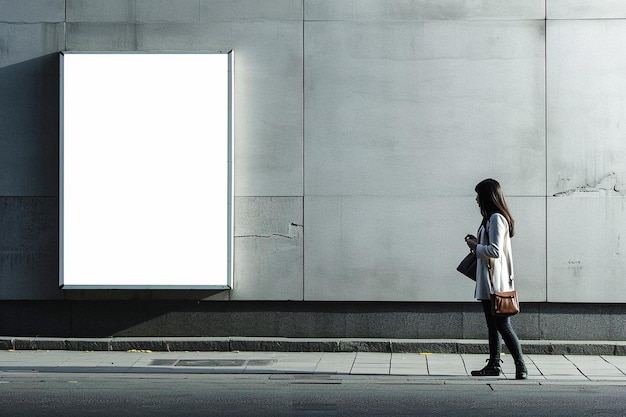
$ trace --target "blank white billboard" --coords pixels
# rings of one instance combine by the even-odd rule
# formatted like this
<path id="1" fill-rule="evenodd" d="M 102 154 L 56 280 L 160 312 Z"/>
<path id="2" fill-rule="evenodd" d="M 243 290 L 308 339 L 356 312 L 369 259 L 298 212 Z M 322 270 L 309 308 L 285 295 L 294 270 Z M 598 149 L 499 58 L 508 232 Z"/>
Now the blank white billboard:
<path id="1" fill-rule="evenodd" d="M 194 289 L 229 288 L 232 280 L 233 144 L 233 53 L 79 53 L 63 52 L 61 56 L 60 178 L 60 284 L 62 288 L 135 289 Z"/>

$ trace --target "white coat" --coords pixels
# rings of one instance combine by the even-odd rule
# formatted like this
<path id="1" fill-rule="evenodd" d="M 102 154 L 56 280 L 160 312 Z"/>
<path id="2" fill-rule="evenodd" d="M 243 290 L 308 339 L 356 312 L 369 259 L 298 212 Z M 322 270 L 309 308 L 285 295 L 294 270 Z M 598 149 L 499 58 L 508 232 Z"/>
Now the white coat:
<path id="1" fill-rule="evenodd" d="M 487 234 L 484 227 L 482 225 L 478 232 L 478 244 L 476 248 L 477 262 L 477 266 L 475 298 L 479 300 L 490 300 L 490 295 L 495 292 L 508 291 L 514 291 L 514 276 L 510 234 L 508 222 L 504 216 L 498 213 L 494 213 L 490 218 L 486 225 Z M 489 277 L 488 265 L 489 259 L 493 259 L 493 286 L 491 285 Z"/>

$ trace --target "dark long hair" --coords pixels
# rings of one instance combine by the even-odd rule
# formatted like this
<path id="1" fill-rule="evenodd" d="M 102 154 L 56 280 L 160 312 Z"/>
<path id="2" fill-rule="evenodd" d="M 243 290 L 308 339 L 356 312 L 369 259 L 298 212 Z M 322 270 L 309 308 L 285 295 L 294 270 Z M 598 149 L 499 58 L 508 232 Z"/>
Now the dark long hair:
<path id="1" fill-rule="evenodd" d="M 478 202 L 483 218 L 482 223 L 484 227 L 493 213 L 498 213 L 504 216 L 508 223 L 510 236 L 513 237 L 515 233 L 514 228 L 514 220 L 511 215 L 499 183 L 493 179 L 485 179 L 476 185 L 475 190 L 478 197 Z"/>

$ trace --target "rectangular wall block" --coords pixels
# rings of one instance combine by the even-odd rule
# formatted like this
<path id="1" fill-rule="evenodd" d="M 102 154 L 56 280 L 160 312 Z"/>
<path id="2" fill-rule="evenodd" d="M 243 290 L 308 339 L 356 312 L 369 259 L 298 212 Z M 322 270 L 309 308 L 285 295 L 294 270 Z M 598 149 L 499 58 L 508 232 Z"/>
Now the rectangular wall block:
<path id="1" fill-rule="evenodd" d="M 235 255 L 236 263 L 234 281 L 234 287 L 230 297 L 235 300 L 303 300 L 303 245 L 304 229 L 302 215 L 302 199 L 293 197 L 237 197 L 235 205 Z"/>
<path id="2" fill-rule="evenodd" d="M 430 21 L 419 22 L 305 22 L 305 191 L 307 195 L 354 196 L 359 195 L 411 196 L 422 195 L 453 196 L 466 195 L 481 178 L 496 177 L 506 184 L 510 196 L 542 196 L 545 189 L 544 21 Z"/>
<path id="3" fill-rule="evenodd" d="M 345 301 L 463 301 L 474 300 L 474 283 L 456 271 L 456 267 L 468 250 L 462 238 L 468 233 L 475 234 L 480 222 L 480 215 L 472 197 L 454 198 L 327 197 L 306 197 L 305 205 L 305 300 Z M 513 240 L 514 260 L 518 289 L 526 301 L 545 301 L 545 244 L 542 224 L 545 205 L 544 199 L 511 198 L 511 209 L 517 218 L 518 235 Z"/>

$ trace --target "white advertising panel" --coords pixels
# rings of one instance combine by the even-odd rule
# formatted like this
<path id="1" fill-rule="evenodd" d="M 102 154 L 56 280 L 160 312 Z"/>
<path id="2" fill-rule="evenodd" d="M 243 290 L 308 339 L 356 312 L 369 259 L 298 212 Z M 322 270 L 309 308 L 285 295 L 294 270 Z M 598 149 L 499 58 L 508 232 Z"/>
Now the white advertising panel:
<path id="1" fill-rule="evenodd" d="M 233 82 L 233 53 L 79 53 L 63 52 L 61 56 L 60 179 L 60 284 L 62 288 L 133 289 L 189 289 L 230 288 L 232 275 L 233 147 L 232 111 Z"/>

